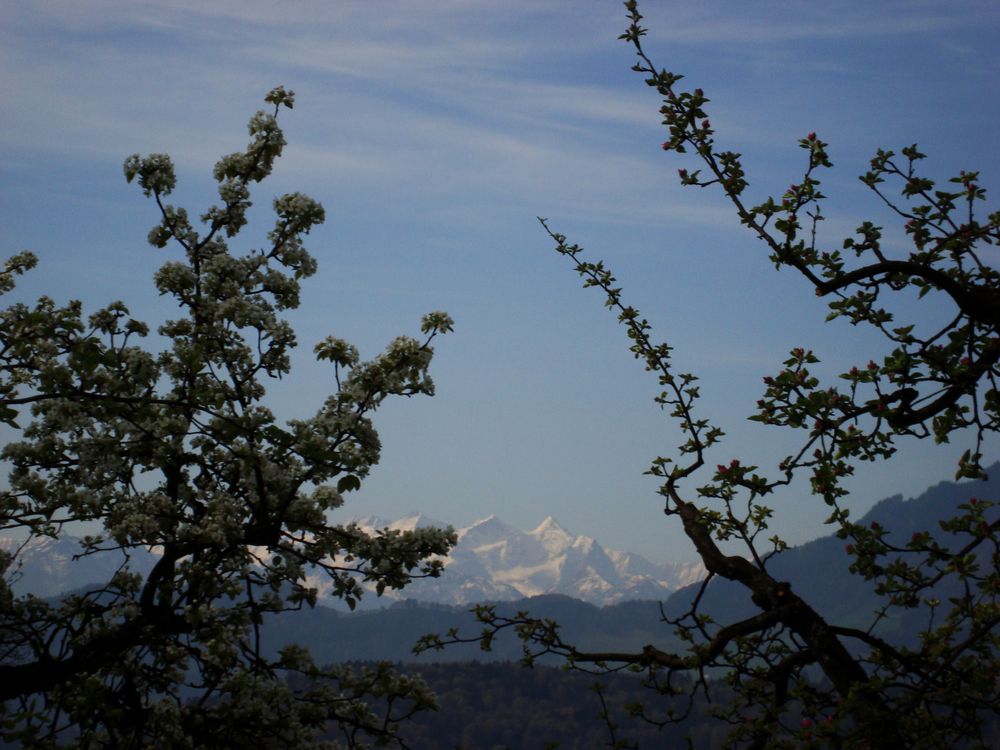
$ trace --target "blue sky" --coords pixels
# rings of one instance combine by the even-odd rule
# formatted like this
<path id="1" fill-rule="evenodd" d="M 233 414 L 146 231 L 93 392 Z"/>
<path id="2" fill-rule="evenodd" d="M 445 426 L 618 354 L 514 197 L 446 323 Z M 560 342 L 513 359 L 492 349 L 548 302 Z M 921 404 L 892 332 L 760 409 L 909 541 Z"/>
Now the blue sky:
<path id="1" fill-rule="evenodd" d="M 328 219 L 307 244 L 321 264 L 293 318 L 303 343 L 293 377 L 272 390 L 274 410 L 289 417 L 310 414 L 330 388 L 329 373 L 311 362 L 311 344 L 330 333 L 349 339 L 370 357 L 397 334 L 416 333 L 422 312 L 444 308 L 456 319 L 456 333 L 441 340 L 433 369 L 438 396 L 388 405 L 377 421 L 384 444 L 383 461 L 345 512 L 395 517 L 416 510 L 461 527 L 492 512 L 525 529 L 553 513 L 568 529 L 659 560 L 692 559 L 680 531 L 662 518 L 653 480 L 641 474 L 656 455 L 670 455 L 680 436 L 652 402 L 657 384 L 630 358 L 624 336 L 592 290 L 584 290 L 537 223 L 538 215 L 613 267 L 627 295 L 676 349 L 676 365 L 702 376 L 703 410 L 729 434 L 711 463 L 740 459 L 771 467 L 794 446 L 784 434 L 746 422 L 762 383 L 793 346 L 811 346 L 834 374 L 882 353 L 879 341 L 845 324 L 823 324 L 826 308 L 797 277 L 773 271 L 759 242 L 743 232 L 717 193 L 679 188 L 675 170 L 691 164 L 662 152 L 657 97 L 631 69 L 633 52 L 617 38 L 626 25 L 621 3 L 459 0 L 379 2 L 8 0 L 0 10 L 0 252 L 34 249 L 42 264 L 20 287 L 18 297 L 83 298 L 89 309 L 122 298 L 139 318 L 155 323 L 173 311 L 151 293 L 151 274 L 171 253 L 145 244 L 156 210 L 122 175 L 121 162 L 130 153 L 168 152 L 179 167 L 175 202 L 197 214 L 214 199 L 211 167 L 218 157 L 246 145 L 245 122 L 274 84 L 296 90 L 296 108 L 282 116 L 289 145 L 272 178 L 257 190 L 253 220 L 234 248 L 250 249 L 262 241 L 272 196 L 299 189 L 325 204 Z M 656 62 L 706 90 L 719 144 L 744 153 L 753 197 L 780 194 L 802 169 L 796 140 L 813 130 L 832 145 L 823 241 L 835 248 L 865 218 L 884 225 L 901 253 L 900 228 L 856 180 L 876 148 L 920 143 L 933 178 L 979 168 L 985 186 L 1000 185 L 1000 6 L 988 1 L 749 3 L 716 0 L 696 3 L 646 2 L 647 49 Z M 908 445 L 891 464 L 861 471 L 854 485 L 858 510 L 895 491 L 910 495 L 952 474 L 959 446 Z M 826 533 L 824 508 L 798 490 L 778 499 L 778 530 L 794 543 Z M 919 312 L 929 320 L 945 311 L 932 299 Z"/>

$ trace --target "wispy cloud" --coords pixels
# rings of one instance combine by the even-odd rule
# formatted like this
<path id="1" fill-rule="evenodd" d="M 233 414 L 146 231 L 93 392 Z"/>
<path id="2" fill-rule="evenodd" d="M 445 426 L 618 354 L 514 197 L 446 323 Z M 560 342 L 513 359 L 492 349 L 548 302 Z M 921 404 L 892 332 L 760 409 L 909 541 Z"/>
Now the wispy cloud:
<path id="1" fill-rule="evenodd" d="M 889 38 L 966 28 L 980 28 L 987 18 L 994 24 L 1000 22 L 1000 12 L 995 4 L 983 0 L 967 2 L 888 0 L 877 3 L 858 3 L 851 0 L 790 5 L 780 0 L 741 4 L 717 0 L 713 2 L 665 7 L 650 4 L 645 10 L 650 38 L 655 41 L 668 40 L 682 44 L 729 44 L 747 47 L 792 41 L 876 37 Z"/>

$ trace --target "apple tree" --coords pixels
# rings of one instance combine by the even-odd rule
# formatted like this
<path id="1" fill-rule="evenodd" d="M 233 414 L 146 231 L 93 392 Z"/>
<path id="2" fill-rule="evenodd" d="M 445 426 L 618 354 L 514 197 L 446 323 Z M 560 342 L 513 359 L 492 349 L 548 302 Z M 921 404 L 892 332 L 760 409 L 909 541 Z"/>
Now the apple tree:
<path id="1" fill-rule="evenodd" d="M 279 613 L 315 604 L 317 593 L 305 577 L 318 571 L 328 577 L 334 594 L 353 606 L 366 588 L 402 588 L 415 577 L 436 575 L 455 538 L 451 529 L 369 533 L 329 519 L 379 460 L 380 446 L 371 415 L 387 398 L 434 394 L 428 371 L 434 338 L 453 325 L 444 312 L 424 316 L 421 339 L 401 336 L 369 362 L 348 342 L 330 336 L 315 346 L 315 355 L 328 369 L 332 393 L 309 418 L 280 422 L 266 403 L 267 384 L 288 375 L 296 334 L 280 314 L 299 305 L 300 283 L 318 268 L 302 241 L 325 217 L 321 204 L 298 192 L 273 199 L 275 222 L 262 247 L 239 255 L 228 246 L 247 223 L 251 186 L 267 177 L 286 143 L 278 123 L 279 109 L 293 107 L 294 94 L 279 87 L 267 94 L 268 109 L 250 119 L 247 149 L 225 156 L 214 167 L 219 199 L 194 221 L 184 209 L 165 202 L 175 187 L 175 170 L 168 155 L 129 156 L 123 171 L 159 209 L 149 243 L 172 253 L 154 277 L 156 292 L 176 301 L 179 315 L 151 330 L 118 301 L 85 317 L 79 301 L 60 306 L 46 297 L 0 310 L 0 419 L 17 434 L 1 453 L 10 470 L 0 497 L 0 529 L 26 542 L 87 528 L 78 555 L 119 554 L 123 564 L 111 580 L 53 601 L 13 594 L 9 584 L 18 567 L 17 549 L 0 557 L 0 691 L 2 740 L 26 748 L 368 747 L 370 743 L 404 746 L 395 736 L 396 722 L 435 703 L 425 684 L 382 663 L 368 668 L 320 667 L 298 646 L 268 653 L 265 627 Z M 27 251 L 8 260 L 0 276 L 0 291 L 7 293 L 37 262 Z M 157 560 L 146 576 L 128 564 L 136 550 L 152 550 Z M 332 725 L 339 740 L 320 740 Z"/>

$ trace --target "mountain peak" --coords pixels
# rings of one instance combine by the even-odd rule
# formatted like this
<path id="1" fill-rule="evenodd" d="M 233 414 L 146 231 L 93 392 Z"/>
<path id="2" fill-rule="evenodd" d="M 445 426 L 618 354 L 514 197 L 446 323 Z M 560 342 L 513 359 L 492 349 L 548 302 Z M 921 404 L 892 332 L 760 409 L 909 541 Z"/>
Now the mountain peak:
<path id="1" fill-rule="evenodd" d="M 494 513 L 484 518 L 479 520 L 468 526 L 458 530 L 459 543 L 468 546 L 479 546 L 483 544 L 490 544 L 520 533 L 500 520 Z"/>
<path id="2" fill-rule="evenodd" d="M 534 535 L 543 534 L 550 531 L 555 531 L 567 533 L 564 527 L 561 526 L 554 516 L 549 515 L 530 533 Z"/>
<path id="3" fill-rule="evenodd" d="M 562 527 L 551 514 L 541 524 L 528 534 L 542 545 L 548 556 L 561 555 L 576 544 L 578 538 Z"/>
<path id="4" fill-rule="evenodd" d="M 413 512 L 389 524 L 389 528 L 393 530 L 406 531 L 429 527 L 443 527 L 447 525 L 437 520 L 418 512 Z"/>
<path id="5" fill-rule="evenodd" d="M 387 528 L 392 522 L 388 519 L 374 515 L 359 516 L 355 515 L 350 518 L 345 524 L 354 524 L 364 529 L 373 530 Z"/>

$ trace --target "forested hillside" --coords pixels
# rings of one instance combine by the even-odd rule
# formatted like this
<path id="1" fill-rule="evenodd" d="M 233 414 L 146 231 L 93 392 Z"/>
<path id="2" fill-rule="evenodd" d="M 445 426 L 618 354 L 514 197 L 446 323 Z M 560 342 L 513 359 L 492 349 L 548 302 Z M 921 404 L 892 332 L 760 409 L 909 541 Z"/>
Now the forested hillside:
<path id="1" fill-rule="evenodd" d="M 589 750 L 608 746 L 611 736 L 607 724 L 599 718 L 602 709 L 601 698 L 592 688 L 597 679 L 590 675 L 549 667 L 524 668 L 514 662 L 486 664 L 471 663 L 422 665 L 412 670 L 423 678 L 437 695 L 442 709 L 438 711 L 420 713 L 401 727 L 401 737 L 412 747 L 421 750 Z M 698 747 L 711 747 L 725 735 L 718 726 L 696 726 L 703 717 L 700 707 L 695 709 L 689 722 L 662 728 L 629 717 L 624 706 L 649 697 L 639 678 L 631 674 L 600 677 L 611 720 L 617 725 L 616 736 L 652 748 L 686 748 L 683 738 L 693 727 L 699 739 Z"/>

